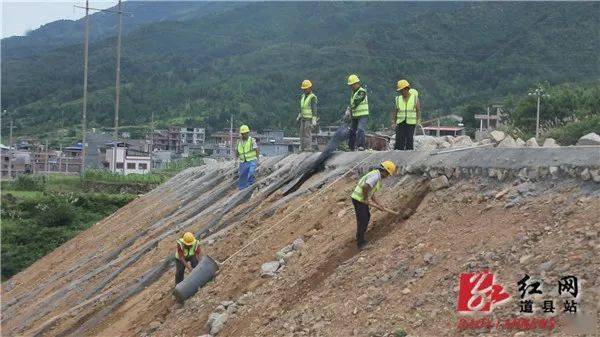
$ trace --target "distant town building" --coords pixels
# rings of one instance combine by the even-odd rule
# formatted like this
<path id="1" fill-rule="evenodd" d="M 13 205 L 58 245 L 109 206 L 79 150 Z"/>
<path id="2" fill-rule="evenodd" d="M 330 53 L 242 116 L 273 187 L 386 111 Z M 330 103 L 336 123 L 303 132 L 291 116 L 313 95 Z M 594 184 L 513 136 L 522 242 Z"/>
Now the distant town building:
<path id="1" fill-rule="evenodd" d="M 33 159 L 32 168 L 33 173 L 59 173 L 76 174 L 81 171 L 81 147 L 79 146 L 65 148 L 63 151 L 57 150 L 39 150 L 32 152 Z"/>
<path id="2" fill-rule="evenodd" d="M 205 129 L 198 127 L 189 127 L 171 126 L 166 130 L 155 130 L 151 136 L 152 142 L 152 149 L 165 151 L 166 150 L 173 151 L 176 153 L 190 152 L 195 153 L 197 152 L 202 153 L 204 152 L 205 137 Z"/>
<path id="3" fill-rule="evenodd" d="M 300 141 L 300 137 L 284 137 L 284 132 L 280 130 L 267 130 L 262 134 L 258 134 L 256 137 L 259 144 L 260 150 L 261 155 L 267 156 L 271 156 L 286 155 L 294 152 L 299 149 Z"/>
<path id="4" fill-rule="evenodd" d="M 300 139 L 297 137 L 285 137 L 283 130 L 267 130 L 262 134 L 251 131 L 250 136 L 255 138 L 259 146 L 261 155 L 266 156 L 273 156 L 284 155 L 298 151 L 300 144 Z M 225 158 L 230 157 L 231 140 L 233 142 L 234 152 L 239 136 L 238 132 L 234 132 L 230 135 L 229 130 L 211 133 L 210 137 L 210 141 L 207 142 L 206 147 L 212 157 L 221 158 Z"/>
<path id="5" fill-rule="evenodd" d="M 126 175 L 131 173 L 144 174 L 149 173 L 151 169 L 151 157 L 149 153 L 127 148 L 126 143 L 122 142 L 114 142 L 112 143 L 106 144 L 105 159 L 104 164 L 106 168 L 112 172 L 122 173 Z"/>
<path id="6" fill-rule="evenodd" d="M 21 150 L 11 149 L 7 146 L 0 144 L 1 166 L 0 175 L 2 179 L 8 179 L 9 169 L 9 164 L 11 167 L 11 178 L 17 175 L 31 173 L 31 158 L 29 152 Z"/>
<path id="7" fill-rule="evenodd" d="M 205 148 L 213 157 L 220 158 L 227 158 L 232 156 L 232 153 L 230 152 L 231 146 L 231 139 L 233 139 L 233 143 L 235 147 L 239 134 L 235 131 L 230 134 L 229 130 L 225 131 L 220 131 L 214 132 L 210 135 L 210 139 L 206 144 Z M 251 138 L 257 136 L 256 132 L 252 131 L 250 133 Z"/>
<path id="8" fill-rule="evenodd" d="M 315 141 L 318 149 L 320 151 L 322 151 L 331 139 L 336 132 L 339 127 L 337 126 L 325 126 L 320 128 L 319 128 L 318 132 L 313 137 L 313 141 Z"/>

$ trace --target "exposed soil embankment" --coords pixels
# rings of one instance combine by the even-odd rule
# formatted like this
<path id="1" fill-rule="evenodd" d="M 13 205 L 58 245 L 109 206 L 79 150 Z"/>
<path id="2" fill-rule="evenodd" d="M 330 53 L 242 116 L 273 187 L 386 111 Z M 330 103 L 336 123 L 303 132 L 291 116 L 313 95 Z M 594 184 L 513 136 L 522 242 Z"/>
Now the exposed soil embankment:
<path id="1" fill-rule="evenodd" d="M 581 312 L 598 313 L 600 277 L 600 184 L 593 181 L 593 174 L 600 169 L 600 151 L 588 148 L 572 153 L 556 148 L 528 152 L 523 149 L 470 150 L 444 154 L 385 152 L 336 154 L 322 169 L 284 197 L 291 183 L 318 155 L 302 154 L 268 160 L 261 164 L 259 179 L 253 191 L 236 191 L 234 165 L 228 162 L 187 170 L 108 217 L 2 285 L 2 334 L 9 336 L 198 336 L 209 332 L 216 323 L 206 324 L 210 315 L 221 324 L 218 336 L 386 336 L 401 328 L 411 336 L 478 335 L 474 332 L 457 331 L 456 299 L 459 273 L 487 269 L 494 271 L 513 299 L 494 310 L 494 318 L 519 314 L 517 282 L 526 273 L 549 284 L 568 273 L 580 277 L 582 293 L 579 299 Z M 204 234 L 203 251 L 223 263 L 217 277 L 181 306 L 171 295 L 175 269 L 169 262 L 176 238 L 185 230 Z M 380 194 L 383 202 L 403 215 L 394 216 L 374 211 L 367 236 L 368 247 L 360 252 L 354 247 L 355 219 L 349 196 L 360 174 L 384 158 L 398 162 L 401 174 L 386 180 Z M 276 260 L 282 264 L 270 277 L 261 277 L 261 265 Z M 299 238 L 295 247 L 282 255 L 280 251 Z M 496 331 L 487 335 L 506 336 L 506 332 Z M 557 334 L 568 336 L 561 325 Z"/>

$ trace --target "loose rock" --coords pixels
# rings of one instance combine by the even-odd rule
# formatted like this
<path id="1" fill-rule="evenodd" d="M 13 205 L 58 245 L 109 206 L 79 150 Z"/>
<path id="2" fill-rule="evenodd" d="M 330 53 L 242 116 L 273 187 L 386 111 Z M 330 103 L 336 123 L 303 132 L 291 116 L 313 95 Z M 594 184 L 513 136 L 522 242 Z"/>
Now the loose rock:
<path id="1" fill-rule="evenodd" d="M 301 238 L 296 238 L 298 239 L 294 240 L 292 244 L 293 250 L 297 250 L 295 251 L 302 249 L 305 243 L 304 242 Z"/>
<path id="2" fill-rule="evenodd" d="M 276 273 L 280 266 L 280 265 L 279 261 L 273 261 L 265 263 L 261 266 L 261 277 L 273 277 L 275 273 Z"/>
<path id="3" fill-rule="evenodd" d="M 431 180 L 430 183 L 430 188 L 432 191 L 436 191 L 441 189 L 446 188 L 449 186 L 449 182 L 446 176 L 442 175 Z"/>
<path id="4" fill-rule="evenodd" d="M 498 130 L 493 130 L 495 131 L 490 132 L 490 136 L 493 141 L 497 143 L 501 142 L 506 136 L 507 135 L 503 132 Z"/>
<path id="5" fill-rule="evenodd" d="M 153 332 L 157 330 L 163 324 L 157 321 L 154 321 L 149 324 L 148 332 Z"/>
<path id="6" fill-rule="evenodd" d="M 559 147 L 559 146 L 553 138 L 546 138 L 543 144 L 543 147 Z"/>
<path id="7" fill-rule="evenodd" d="M 517 143 L 515 141 L 511 136 L 507 135 L 497 146 L 498 147 L 512 148 L 517 147 Z"/>
<path id="8" fill-rule="evenodd" d="M 211 329 L 210 330 L 210 334 L 215 335 L 219 333 L 222 329 L 223 328 L 226 321 L 228 320 L 229 316 L 227 312 L 224 313 L 219 315 L 212 323 Z"/>
<path id="9" fill-rule="evenodd" d="M 585 135 L 581 137 L 578 141 L 576 145 L 600 145 L 600 135 L 597 134 L 592 132 Z"/>
<path id="10" fill-rule="evenodd" d="M 539 147 L 539 146 L 537 142 L 536 138 L 532 137 L 525 142 L 525 146 L 528 147 L 535 148 Z"/>

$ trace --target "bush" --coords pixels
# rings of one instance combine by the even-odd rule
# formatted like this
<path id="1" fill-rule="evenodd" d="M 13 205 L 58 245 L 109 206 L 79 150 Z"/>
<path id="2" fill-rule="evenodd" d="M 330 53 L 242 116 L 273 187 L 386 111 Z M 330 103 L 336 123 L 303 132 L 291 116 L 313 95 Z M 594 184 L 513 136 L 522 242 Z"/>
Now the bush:
<path id="1" fill-rule="evenodd" d="M 572 145 L 576 144 L 580 137 L 592 132 L 600 133 L 600 114 L 583 120 L 552 129 L 544 136 L 553 138 L 560 144 L 564 146 L 567 145 Z"/>
<path id="2" fill-rule="evenodd" d="M 18 175 L 13 184 L 13 189 L 21 191 L 44 191 L 46 188 L 46 177 L 39 175 Z"/>
<path id="3" fill-rule="evenodd" d="M 39 213 L 38 220 L 41 226 L 49 227 L 70 226 L 74 218 L 74 210 L 71 204 L 63 198 L 57 197 L 49 197 L 46 201 L 37 205 L 36 208 L 40 211 Z"/>

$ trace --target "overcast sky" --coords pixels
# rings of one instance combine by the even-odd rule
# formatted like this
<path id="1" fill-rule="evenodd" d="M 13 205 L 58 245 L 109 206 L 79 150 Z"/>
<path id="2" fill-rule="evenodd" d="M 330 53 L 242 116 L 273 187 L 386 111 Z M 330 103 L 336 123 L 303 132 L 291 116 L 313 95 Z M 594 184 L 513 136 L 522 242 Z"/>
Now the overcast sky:
<path id="1" fill-rule="evenodd" d="M 0 21 L 2 22 L 2 38 L 17 35 L 23 35 L 30 30 L 34 30 L 47 23 L 61 19 L 78 19 L 84 16 L 85 10 L 72 7 L 75 5 L 85 6 L 85 1 L 77 0 L 69 2 L 62 0 L 28 1 L 24 0 L 0 0 L 0 6 L 2 6 L 2 16 Z M 98 0 L 90 0 L 90 7 L 100 8 L 104 9 L 116 5 L 117 0 L 110 1 Z"/>

